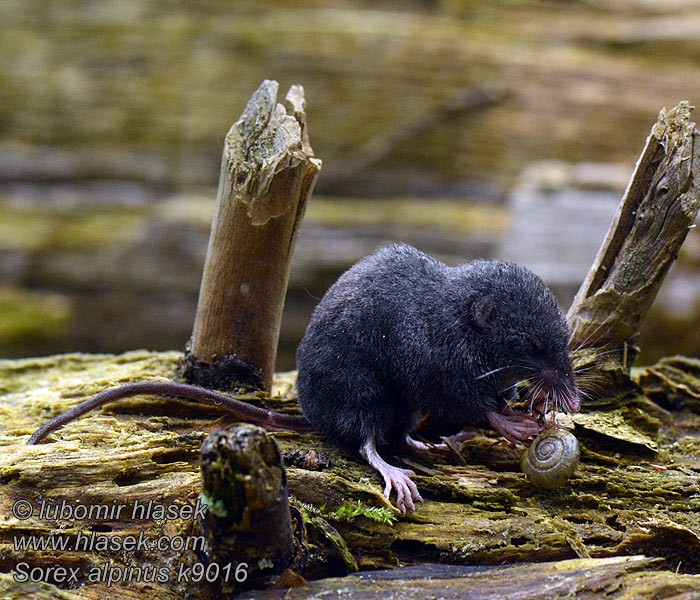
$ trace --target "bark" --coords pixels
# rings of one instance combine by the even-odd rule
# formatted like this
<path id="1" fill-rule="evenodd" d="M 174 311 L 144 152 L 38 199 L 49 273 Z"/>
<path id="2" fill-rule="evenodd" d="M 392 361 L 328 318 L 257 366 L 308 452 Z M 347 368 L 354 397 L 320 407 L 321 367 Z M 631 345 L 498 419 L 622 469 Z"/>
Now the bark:
<path id="1" fill-rule="evenodd" d="M 250 425 L 240 425 L 224 431 L 214 431 L 203 443 L 201 452 L 202 496 L 206 501 L 207 509 L 198 521 L 199 529 L 207 538 L 206 558 L 211 564 L 234 564 L 239 570 L 239 576 L 221 584 L 221 593 L 229 593 L 253 585 L 261 586 L 276 581 L 279 576 L 292 562 L 295 550 L 285 472 L 277 446 L 262 428 Z"/>

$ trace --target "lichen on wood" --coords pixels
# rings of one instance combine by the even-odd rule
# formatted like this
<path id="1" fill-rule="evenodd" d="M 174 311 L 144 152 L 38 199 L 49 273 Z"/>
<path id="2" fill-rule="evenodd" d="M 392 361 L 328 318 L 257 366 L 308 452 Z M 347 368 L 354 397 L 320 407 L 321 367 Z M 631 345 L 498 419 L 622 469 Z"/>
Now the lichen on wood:
<path id="1" fill-rule="evenodd" d="M 568 319 L 572 332 L 570 342 L 575 369 L 580 374 L 579 386 L 585 394 L 584 411 L 571 417 L 586 442 L 588 452 L 617 448 L 626 452 L 635 451 L 642 457 L 652 460 L 664 451 L 658 440 L 670 415 L 646 394 L 641 384 L 660 383 L 651 370 L 651 376 L 633 378 L 631 368 L 639 351 L 636 345 L 640 327 L 666 275 L 696 219 L 700 205 L 700 135 L 690 117 L 692 107 L 685 101 L 670 110 L 662 110 L 651 131 L 603 244 L 568 313 Z"/>
<path id="2" fill-rule="evenodd" d="M 537 490 L 519 470 L 520 451 L 491 432 L 478 431 L 460 444 L 465 458 L 457 463 L 451 457 L 400 455 L 391 459 L 411 466 L 425 501 L 415 512 L 402 515 L 384 499 L 378 475 L 354 454 L 315 434 L 271 433 L 284 456 L 296 457 L 286 471 L 293 508 L 304 518 L 307 558 L 297 569 L 306 577 L 326 574 L 436 562 L 486 566 L 505 563 L 554 561 L 554 571 L 575 567 L 567 594 L 591 582 L 590 569 L 625 563 L 622 555 L 641 554 L 662 560 L 638 559 L 640 568 L 657 568 L 665 586 L 656 589 L 647 573 L 625 574 L 624 589 L 653 590 L 659 597 L 700 588 L 696 575 L 700 570 L 700 494 L 697 459 L 700 443 L 690 434 L 700 428 L 700 415 L 660 408 L 646 396 L 668 390 L 677 399 L 700 397 L 697 364 L 680 360 L 629 376 L 629 363 L 622 359 L 622 374 L 618 368 L 621 354 L 612 357 L 610 371 L 630 386 L 621 393 L 602 395 L 593 403 L 599 414 L 573 418 L 582 447 L 583 462 L 574 477 L 555 491 Z M 117 500 L 128 506 L 153 503 L 192 510 L 203 488 L 198 463 L 200 445 L 208 430 L 231 421 L 212 408 L 161 398 L 130 398 L 77 421 L 52 435 L 50 443 L 32 448 L 22 445 L 25 437 L 47 417 L 104 388 L 133 380 L 168 377 L 178 355 L 139 352 L 116 357 L 76 355 L 0 362 L 0 380 L 6 393 L 2 407 L 5 430 L 1 435 L 0 476 L 6 490 L 0 497 L 0 565 L 11 572 L 20 562 L 39 567 L 53 562 L 80 572 L 76 594 L 110 600 L 135 591 L 141 598 L 214 597 L 216 589 L 170 578 L 156 582 L 90 580 L 88 574 L 103 567 L 122 575 L 133 568 L 190 570 L 207 557 L 200 550 L 126 552 L 105 548 L 85 553 L 72 548 L 55 556 L 42 549 L 16 547 L 16 540 L 33 534 L 61 536 L 73 543 L 86 531 L 98 531 L 116 541 L 127 535 L 145 534 L 150 538 L 198 537 L 194 519 L 41 518 L 42 503 L 97 506 Z M 272 399 L 264 392 L 237 394 L 241 399 L 285 410 L 298 411 L 289 395 Z M 690 175 L 670 194 L 697 211 L 695 191 Z M 621 290 L 628 293 L 640 281 L 634 268 L 620 266 L 621 280 L 633 283 Z M 29 501 L 35 512 L 25 520 L 11 511 L 17 501 Z M 533 567 L 533 584 L 540 592 L 546 566 Z M 521 565 L 504 574 L 499 590 L 528 567 Z M 629 321 L 610 330 L 624 333 L 619 351 L 628 346 Z M 695 161 L 682 152 L 676 163 L 679 172 Z M 10 595 L 23 591 L 22 584 L 3 579 Z M 292 377 L 286 376 L 275 388 L 292 390 Z M 638 298 L 637 317 L 643 316 L 646 298 Z M 670 118 L 671 134 L 686 128 Z M 652 293 L 661 282 L 656 280 L 639 293 Z M 611 594 L 622 588 L 619 578 L 607 589 Z M 652 198 L 660 200 L 658 183 L 653 185 Z M 623 260 L 628 249 L 624 242 L 618 249 Z M 655 176 L 646 173 L 642 178 L 650 185 Z M 391 510 L 392 518 L 372 518 Z M 604 343 L 599 336 L 591 335 L 594 345 Z M 591 361 L 599 365 L 594 346 Z"/>

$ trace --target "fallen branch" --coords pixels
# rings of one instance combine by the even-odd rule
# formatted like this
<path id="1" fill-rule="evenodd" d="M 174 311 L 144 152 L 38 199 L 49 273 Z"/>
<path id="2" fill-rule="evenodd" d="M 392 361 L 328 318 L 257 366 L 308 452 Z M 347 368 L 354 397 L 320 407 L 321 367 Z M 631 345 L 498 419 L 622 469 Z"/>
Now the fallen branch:
<path id="1" fill-rule="evenodd" d="M 635 338 L 664 278 L 677 255 L 689 229 L 693 227 L 700 205 L 700 184 L 696 179 L 700 174 L 700 137 L 689 117 L 692 109 L 687 102 L 683 102 L 669 111 L 662 110 L 656 123 L 653 127 L 614 219 L 589 273 L 578 291 L 568 314 L 568 319 L 572 332 L 570 347 L 574 349 L 593 348 L 609 350 L 623 373 L 627 374 L 637 354 Z"/>

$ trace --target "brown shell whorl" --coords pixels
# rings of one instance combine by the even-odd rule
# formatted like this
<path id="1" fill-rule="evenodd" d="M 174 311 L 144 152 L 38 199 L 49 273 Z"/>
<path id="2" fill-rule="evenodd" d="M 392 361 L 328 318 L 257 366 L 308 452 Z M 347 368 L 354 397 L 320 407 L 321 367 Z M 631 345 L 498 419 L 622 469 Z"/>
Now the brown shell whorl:
<path id="1" fill-rule="evenodd" d="M 578 442 L 575 436 L 567 430 L 559 429 L 546 429 L 535 438 L 530 446 L 523 454 L 521 462 L 522 471 L 527 474 L 531 482 L 538 487 L 545 489 L 552 489 L 560 486 L 568 480 L 578 466 L 580 455 L 580 450 Z"/>

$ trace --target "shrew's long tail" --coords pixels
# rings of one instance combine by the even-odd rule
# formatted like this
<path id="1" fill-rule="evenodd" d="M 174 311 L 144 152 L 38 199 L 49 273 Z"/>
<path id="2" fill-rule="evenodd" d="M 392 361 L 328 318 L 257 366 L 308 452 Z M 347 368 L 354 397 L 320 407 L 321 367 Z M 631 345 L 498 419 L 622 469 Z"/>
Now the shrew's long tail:
<path id="1" fill-rule="evenodd" d="M 244 420 L 282 429 L 286 429 L 298 432 L 308 432 L 314 429 L 302 415 L 288 415 L 274 412 L 243 402 L 223 393 L 192 385 L 182 383 L 165 381 L 147 381 L 128 384 L 100 392 L 47 422 L 29 438 L 27 445 L 35 445 L 51 432 L 94 409 L 118 399 L 139 395 L 149 395 L 168 396 L 192 400 L 213 405 Z"/>

